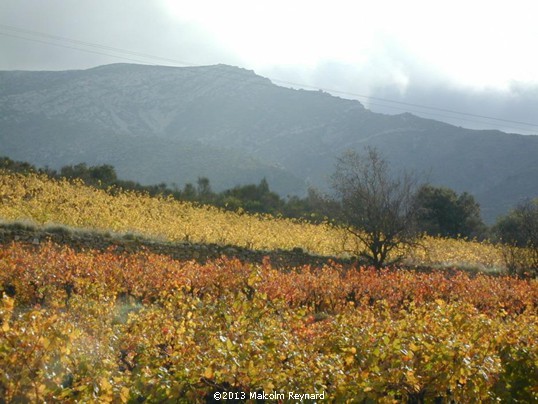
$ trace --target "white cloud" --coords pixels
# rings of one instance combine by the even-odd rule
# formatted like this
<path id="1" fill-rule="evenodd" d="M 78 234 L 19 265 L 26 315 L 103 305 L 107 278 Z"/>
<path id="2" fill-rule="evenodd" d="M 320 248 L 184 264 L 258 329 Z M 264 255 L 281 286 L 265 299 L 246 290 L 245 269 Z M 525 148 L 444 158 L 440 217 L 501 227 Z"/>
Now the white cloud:
<path id="1" fill-rule="evenodd" d="M 480 88 L 491 87 L 507 89 L 512 80 L 535 82 L 538 68 L 538 55 L 532 51 L 538 34 L 538 25 L 534 20 L 535 3 L 527 1 L 503 2 L 457 0 L 452 2 L 412 1 L 341 1 L 324 2 L 272 0 L 264 1 L 229 0 L 225 2 L 202 0 L 196 2 L 172 0 L 165 0 L 166 9 L 180 21 L 187 21 L 203 26 L 252 68 L 266 68 L 270 66 L 287 65 L 311 69 L 324 62 L 332 61 L 355 66 L 360 69 L 379 61 L 379 49 L 386 50 L 387 41 L 394 50 L 395 45 L 417 63 L 424 63 L 456 83 Z M 387 70 L 387 79 L 405 84 L 406 72 L 398 66 Z"/>

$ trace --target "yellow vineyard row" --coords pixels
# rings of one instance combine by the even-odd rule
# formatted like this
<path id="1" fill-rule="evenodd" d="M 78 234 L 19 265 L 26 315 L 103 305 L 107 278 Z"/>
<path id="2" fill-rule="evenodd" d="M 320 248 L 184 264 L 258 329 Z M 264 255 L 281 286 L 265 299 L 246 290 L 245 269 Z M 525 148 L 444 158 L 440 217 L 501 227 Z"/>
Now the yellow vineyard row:
<path id="1" fill-rule="evenodd" d="M 346 243 L 343 230 L 328 223 L 312 224 L 303 221 L 225 211 L 209 206 L 199 206 L 191 203 L 177 201 L 171 198 L 154 197 L 130 191 L 107 192 L 86 186 L 80 182 L 63 180 L 53 180 L 43 175 L 24 175 L 0 172 L 0 218 L 7 220 L 28 220 L 41 224 L 60 224 L 75 227 L 117 232 L 133 232 L 170 241 L 185 241 L 234 245 L 261 250 L 301 248 L 313 254 L 339 256 L 351 248 Z M 499 249 L 491 244 L 460 240 L 447 240 L 432 238 L 424 238 L 422 247 L 411 252 L 409 259 L 411 263 L 427 265 L 460 265 L 494 267 L 502 267 L 502 258 Z"/>

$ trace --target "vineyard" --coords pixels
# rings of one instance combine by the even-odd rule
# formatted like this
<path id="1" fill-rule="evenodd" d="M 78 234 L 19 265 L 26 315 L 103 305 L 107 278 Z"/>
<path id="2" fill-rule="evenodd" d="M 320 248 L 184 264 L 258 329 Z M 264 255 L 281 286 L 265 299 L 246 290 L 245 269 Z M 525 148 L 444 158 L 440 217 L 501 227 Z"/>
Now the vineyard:
<path id="1" fill-rule="evenodd" d="M 279 392 L 324 393 L 328 401 L 373 402 L 429 402 L 442 399 L 460 402 L 503 402 L 514 397 L 525 403 L 538 399 L 538 281 L 440 272 L 378 271 L 363 268 L 344 271 L 335 265 L 317 269 L 302 266 L 285 272 L 274 270 L 268 262 L 262 265 L 243 264 L 234 259 L 222 259 L 200 265 L 142 251 L 135 254 L 90 251 L 78 252 L 49 243 L 34 248 L 13 243 L 0 251 L 0 284 L 3 290 L 0 314 L 0 395 L 8 402 L 163 402 L 179 398 L 187 402 L 206 402 L 216 392 L 232 391 L 248 395 L 252 392 Z"/>
<path id="2" fill-rule="evenodd" d="M 333 262 L 322 267 L 301 266 L 276 269 L 267 259 L 261 265 L 224 257 L 203 263 L 153 253 L 143 248 L 136 252 L 74 248 L 50 242 L 0 244 L 0 402 L 214 402 L 215 392 L 248 402 L 261 397 L 289 398 L 288 393 L 320 395 L 328 402 L 391 403 L 398 402 L 534 402 L 538 400 L 538 280 L 460 271 L 454 266 L 471 266 L 489 270 L 502 268 L 501 252 L 492 244 L 461 240 L 427 238 L 407 258 L 408 264 L 441 268 L 420 271 L 342 266 Z M 170 242 L 214 243 L 263 250 L 300 248 L 313 254 L 343 256 L 350 247 L 341 229 L 328 223 L 316 225 L 296 220 L 249 215 L 118 190 L 101 191 L 76 182 L 54 181 L 41 175 L 0 174 L 0 219 L 59 225 L 105 232 L 133 233 Z"/>
<path id="3" fill-rule="evenodd" d="M 29 220 L 39 224 L 60 224 L 74 227 L 124 233 L 133 233 L 170 241 L 185 241 L 239 246 L 259 250 L 268 250 L 300 248 L 312 254 L 331 256 L 340 256 L 355 248 L 350 240 L 346 239 L 343 230 L 326 223 L 315 225 L 303 221 L 225 211 L 209 206 L 197 206 L 190 203 L 177 201 L 170 198 L 155 198 L 132 192 L 116 191 L 108 192 L 85 186 L 79 182 L 56 181 L 43 176 L 0 173 L 0 218 L 7 220 Z M 476 267 L 491 270 L 498 270 L 503 267 L 502 255 L 497 247 L 489 243 L 426 237 L 422 241 L 421 246 L 410 252 L 408 259 L 410 265 Z"/>

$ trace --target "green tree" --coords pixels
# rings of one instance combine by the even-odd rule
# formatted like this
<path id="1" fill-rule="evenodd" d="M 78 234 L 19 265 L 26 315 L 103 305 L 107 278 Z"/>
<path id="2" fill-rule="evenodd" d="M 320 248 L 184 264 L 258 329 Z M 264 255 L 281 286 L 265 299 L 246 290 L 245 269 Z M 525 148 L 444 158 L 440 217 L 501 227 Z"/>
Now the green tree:
<path id="1" fill-rule="evenodd" d="M 36 172 L 38 171 L 36 167 L 26 162 L 15 161 L 7 157 L 0 157 L 0 169 L 4 169 L 13 172 L 23 173 Z"/>
<path id="2" fill-rule="evenodd" d="M 197 191 L 195 187 L 192 183 L 186 183 L 181 193 L 181 198 L 188 201 L 192 201 L 196 200 L 197 196 Z"/>
<path id="3" fill-rule="evenodd" d="M 68 165 L 61 168 L 59 176 L 71 179 L 78 178 L 83 180 L 86 184 L 95 186 L 102 185 L 110 185 L 115 184 L 118 180 L 114 167 L 106 164 L 97 166 L 92 166 L 88 167 L 86 163 L 82 163 L 74 165 Z"/>
<path id="4" fill-rule="evenodd" d="M 221 193 L 221 205 L 231 209 L 236 209 L 240 207 L 249 212 L 277 214 L 281 212 L 284 204 L 284 202 L 277 193 L 271 191 L 267 181 L 264 177 L 258 185 L 252 184 L 234 187 Z"/>
<path id="5" fill-rule="evenodd" d="M 212 190 L 209 179 L 205 177 L 199 177 L 197 181 L 197 192 L 198 200 L 203 203 L 208 203 L 212 201 L 213 200 L 215 195 Z"/>
<path id="6" fill-rule="evenodd" d="M 499 218 L 494 228 L 494 232 L 504 245 L 503 253 L 505 258 L 506 264 L 510 272 L 514 273 L 518 273 L 530 270 L 537 274 L 538 270 L 538 199 L 533 200 L 528 200 L 520 204 L 507 215 Z"/>
<path id="7" fill-rule="evenodd" d="M 443 187 L 437 187 L 430 185 L 424 185 L 418 191 L 415 198 L 415 202 L 417 217 L 417 222 L 420 230 L 434 236 L 438 235 L 446 237 L 459 237 L 457 236 L 470 237 L 480 236 L 484 232 L 485 226 L 480 217 L 480 206 L 475 200 L 473 196 L 465 192 L 459 195 L 454 190 Z"/>
<path id="8" fill-rule="evenodd" d="M 89 167 L 89 174 L 92 180 L 105 184 L 109 185 L 114 183 L 118 180 L 117 175 L 113 166 L 112 165 L 104 164 L 104 165 Z"/>
<path id="9" fill-rule="evenodd" d="M 321 222 L 333 219 L 335 219 L 339 211 L 339 203 L 330 197 L 313 188 L 309 188 L 307 196 L 303 198 L 295 196 L 288 197 L 282 211 L 283 215 L 289 217 L 306 219 L 312 222 Z"/>

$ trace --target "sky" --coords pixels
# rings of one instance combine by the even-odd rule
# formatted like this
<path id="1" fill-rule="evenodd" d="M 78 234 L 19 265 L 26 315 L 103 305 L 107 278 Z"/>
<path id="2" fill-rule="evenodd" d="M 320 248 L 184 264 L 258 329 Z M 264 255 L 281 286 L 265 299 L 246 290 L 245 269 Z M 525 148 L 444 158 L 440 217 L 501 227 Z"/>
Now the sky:
<path id="1" fill-rule="evenodd" d="M 494 128 L 515 133 L 538 134 L 538 25 L 536 21 L 538 5 L 535 1 L 455 0 L 448 2 L 421 0 L 332 1 L 274 0 L 270 1 L 240 0 L 214 1 L 146 0 L 1 0 L 0 5 L 0 70 L 54 70 L 83 69 L 105 64 L 121 62 L 189 66 L 223 63 L 250 69 L 279 85 L 296 88 L 320 89 L 341 97 L 357 99 L 373 111 L 394 114 L 408 112 L 466 127 L 484 129 Z"/>

